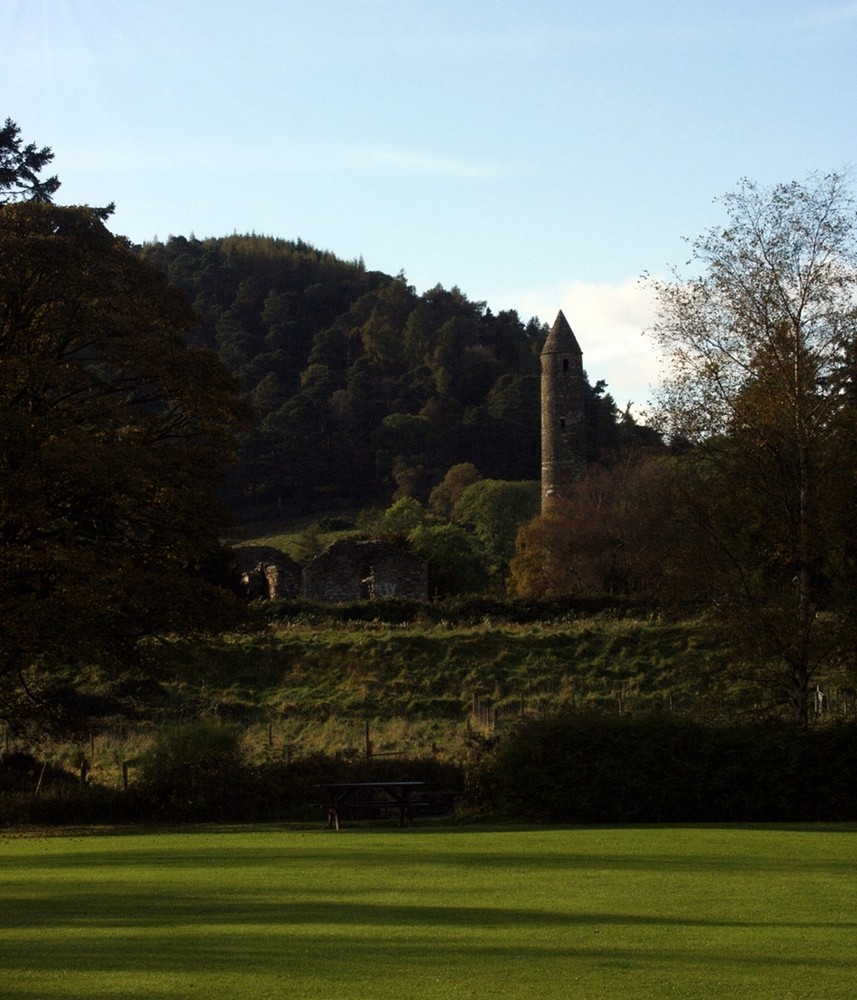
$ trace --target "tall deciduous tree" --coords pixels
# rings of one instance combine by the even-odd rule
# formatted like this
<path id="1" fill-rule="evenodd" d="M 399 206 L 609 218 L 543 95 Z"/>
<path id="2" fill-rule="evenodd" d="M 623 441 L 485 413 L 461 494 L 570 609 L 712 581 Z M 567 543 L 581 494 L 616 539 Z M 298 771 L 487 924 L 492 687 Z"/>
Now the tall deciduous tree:
<path id="1" fill-rule="evenodd" d="M 626 454 L 612 466 L 591 464 L 563 498 L 556 498 L 542 513 L 521 528 L 516 539 L 516 551 L 510 565 L 509 589 L 523 597 L 605 594 L 646 597 L 669 605 L 694 603 L 707 588 L 713 568 L 708 560 L 700 564 L 695 526 L 677 508 L 676 497 L 686 490 L 687 474 L 675 456 L 651 454 Z"/>
<path id="2" fill-rule="evenodd" d="M 847 532 L 827 512 L 853 508 L 853 502 L 842 504 L 842 490 L 853 490 L 854 426 L 847 380 L 857 328 L 857 238 L 854 202 L 842 175 L 833 174 L 765 189 L 747 180 L 723 200 L 727 225 L 709 230 L 692 245 L 700 276 L 654 283 L 661 308 L 653 333 L 667 359 L 668 372 L 659 401 L 665 430 L 699 445 L 691 460 L 703 489 L 696 490 L 695 506 L 709 542 L 724 557 L 729 571 L 720 590 L 720 607 L 727 611 L 733 637 L 745 637 L 755 656 L 776 656 L 783 665 L 782 686 L 799 728 L 807 727 L 809 684 L 820 661 L 836 654 L 836 646 L 824 640 L 821 613 L 831 610 L 837 580 L 846 566 Z"/>
<path id="3" fill-rule="evenodd" d="M 464 490 L 454 507 L 453 520 L 471 531 L 483 549 L 490 574 L 498 585 L 502 584 L 508 569 L 509 562 L 514 553 L 516 535 L 521 525 L 532 519 L 539 507 L 539 483 L 530 481 L 504 481 L 483 479 L 475 482 Z"/>
<path id="4" fill-rule="evenodd" d="M 435 513 L 447 519 L 451 517 L 456 504 L 466 489 L 483 478 L 479 470 L 472 463 L 467 462 L 454 465 L 448 469 L 443 479 L 431 492 L 429 499 L 429 507 Z"/>
<path id="5" fill-rule="evenodd" d="M 236 610 L 227 592 L 205 582 L 205 563 L 218 549 L 223 518 L 216 499 L 223 466 L 232 449 L 232 429 L 241 412 L 231 378 L 213 353 L 188 348 L 183 335 L 195 322 L 190 308 L 157 270 L 142 261 L 125 240 L 108 233 L 97 210 L 29 202 L 0 207 L 0 713 L 20 718 L 33 699 L 21 698 L 26 690 L 50 709 L 43 682 L 59 670 L 104 662 L 116 665 L 131 662 L 141 651 L 143 637 L 220 624 Z"/>

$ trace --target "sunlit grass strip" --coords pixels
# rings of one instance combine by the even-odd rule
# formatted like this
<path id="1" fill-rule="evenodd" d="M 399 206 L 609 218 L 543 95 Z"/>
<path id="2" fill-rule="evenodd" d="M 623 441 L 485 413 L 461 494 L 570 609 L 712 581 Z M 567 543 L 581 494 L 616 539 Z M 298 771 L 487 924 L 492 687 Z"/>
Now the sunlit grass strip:
<path id="1" fill-rule="evenodd" d="M 458 830 L 236 831 L 6 839 L 0 846 L 0 997 L 18 1000 L 74 998 L 243 998 L 286 997 L 418 998 L 700 997 L 846 997 L 853 991 L 853 945 L 857 928 L 857 828 L 497 830 Z"/>

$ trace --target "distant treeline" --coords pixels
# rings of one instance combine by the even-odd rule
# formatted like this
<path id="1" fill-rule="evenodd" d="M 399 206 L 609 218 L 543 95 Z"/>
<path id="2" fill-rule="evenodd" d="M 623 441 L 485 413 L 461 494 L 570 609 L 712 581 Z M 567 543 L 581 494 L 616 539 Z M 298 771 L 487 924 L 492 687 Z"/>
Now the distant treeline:
<path id="1" fill-rule="evenodd" d="M 451 466 L 470 461 L 487 479 L 536 480 L 540 473 L 539 356 L 548 328 L 534 318 L 525 323 L 514 310 L 493 314 L 484 302 L 472 302 L 458 289 L 433 288 L 419 296 L 405 278 L 367 270 L 362 262 L 347 262 L 305 243 L 257 236 L 204 239 L 177 237 L 143 246 L 142 256 L 166 272 L 171 282 L 186 294 L 200 318 L 192 340 L 216 350 L 236 376 L 253 413 L 232 482 L 230 499 L 240 518 L 282 508 L 308 511 L 388 502 L 407 495 L 423 500 Z M 619 410 L 601 380 L 586 392 L 590 460 L 617 452 L 626 439 L 652 435 Z"/>

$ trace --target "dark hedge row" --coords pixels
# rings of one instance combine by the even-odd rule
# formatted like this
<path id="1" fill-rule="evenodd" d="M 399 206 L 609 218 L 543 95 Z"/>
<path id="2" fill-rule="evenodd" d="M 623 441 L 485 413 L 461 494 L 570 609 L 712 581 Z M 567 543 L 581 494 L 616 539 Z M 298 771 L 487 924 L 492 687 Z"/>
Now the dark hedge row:
<path id="1" fill-rule="evenodd" d="M 126 790 L 81 783 L 75 775 L 53 769 L 47 779 L 37 782 L 41 769 L 36 759 L 20 753 L 0 760 L 0 826 L 27 825 L 67 825 L 145 823 L 307 821 L 326 819 L 325 793 L 317 787 L 325 783 L 377 780 L 423 780 L 430 805 L 423 808 L 423 814 L 447 812 L 462 786 L 461 770 L 432 758 L 366 758 L 351 760 L 320 753 L 292 759 L 277 758 L 254 764 L 241 759 L 238 728 L 214 723 L 202 722 L 165 731 L 152 753 L 140 762 L 131 786 Z"/>
<path id="2" fill-rule="evenodd" d="M 469 813 L 493 813 L 523 821 L 572 823 L 789 822 L 857 821 L 857 723 L 826 726 L 799 737 L 791 727 L 770 724 L 720 727 L 670 717 L 620 716 L 578 713 L 525 721 L 498 741 L 474 741 L 466 768 L 428 758 L 347 759 L 320 754 L 250 764 L 241 760 L 237 728 L 203 722 L 164 733 L 155 751 L 141 765 L 138 778 L 127 791 L 80 784 L 71 774 L 41 772 L 35 759 L 0 760 L 0 825 L 158 822 L 324 820 L 324 795 L 317 786 L 333 782 L 388 779 L 423 780 L 438 813 L 447 812 L 463 789 Z M 32 793 L 40 774 L 39 794 Z"/>
<path id="3" fill-rule="evenodd" d="M 490 798 L 503 814 L 538 822 L 608 823 L 849 821 L 857 819 L 857 723 L 823 727 L 798 736 L 790 726 L 769 724 L 721 727 L 668 717 L 612 716 L 576 713 L 524 722 L 502 741 L 484 765 L 479 784 L 484 797 Z"/>
<path id="4" fill-rule="evenodd" d="M 393 598 L 337 604 L 322 604 L 299 600 L 282 600 L 266 605 L 258 612 L 269 622 L 296 621 L 309 624 L 360 622 L 372 621 L 393 624 L 420 623 L 436 624 L 442 622 L 457 625 L 477 624 L 487 619 L 496 619 L 511 624 L 525 624 L 611 612 L 618 616 L 652 611 L 651 602 L 630 598 L 618 598 L 614 595 L 596 594 L 549 600 L 510 599 L 480 595 L 446 598 L 429 602 Z"/>

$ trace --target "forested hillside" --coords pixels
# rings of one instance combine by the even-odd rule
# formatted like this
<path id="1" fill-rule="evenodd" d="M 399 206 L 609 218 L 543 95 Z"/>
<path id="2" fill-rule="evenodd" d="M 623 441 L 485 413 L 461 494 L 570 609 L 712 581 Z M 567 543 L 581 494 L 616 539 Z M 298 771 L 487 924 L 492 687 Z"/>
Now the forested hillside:
<path id="1" fill-rule="evenodd" d="M 166 272 L 170 281 L 187 295 L 200 319 L 191 339 L 217 351 L 237 377 L 254 413 L 232 484 L 231 502 L 241 520 L 276 510 L 315 511 L 411 496 L 423 500 L 451 466 L 470 461 L 485 477 L 510 481 L 539 478 L 539 354 L 547 328 L 536 319 L 524 322 L 515 311 L 493 313 L 484 302 L 472 302 L 460 290 L 437 287 L 419 295 L 405 279 L 367 270 L 361 262 L 346 262 L 306 244 L 255 235 L 200 240 L 177 237 L 142 247 L 142 256 Z M 620 416 L 602 381 L 587 391 L 591 457 L 617 449 L 621 435 L 635 429 L 629 416 Z"/>

